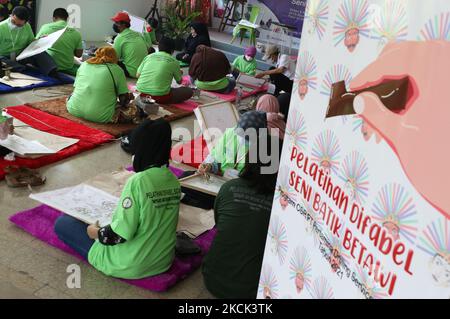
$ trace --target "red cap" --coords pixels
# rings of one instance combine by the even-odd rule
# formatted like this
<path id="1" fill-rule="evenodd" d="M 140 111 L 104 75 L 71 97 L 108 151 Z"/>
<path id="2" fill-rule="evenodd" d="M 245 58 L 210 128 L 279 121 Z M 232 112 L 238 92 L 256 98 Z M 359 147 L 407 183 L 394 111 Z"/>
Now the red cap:
<path id="1" fill-rule="evenodd" d="M 118 12 L 111 20 L 115 22 L 126 22 L 130 23 L 131 21 L 130 17 L 129 17 L 128 13 L 124 12 Z"/>

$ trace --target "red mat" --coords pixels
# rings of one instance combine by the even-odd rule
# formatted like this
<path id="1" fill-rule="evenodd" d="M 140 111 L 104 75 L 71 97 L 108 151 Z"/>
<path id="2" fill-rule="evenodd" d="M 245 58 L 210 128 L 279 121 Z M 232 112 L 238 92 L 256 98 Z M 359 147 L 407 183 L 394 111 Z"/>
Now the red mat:
<path id="1" fill-rule="evenodd" d="M 6 108 L 7 113 L 19 120 L 36 129 L 53 134 L 65 137 L 79 139 L 78 143 L 55 154 L 35 159 L 28 159 L 18 158 L 13 162 L 6 161 L 0 157 L 0 180 L 4 179 L 5 175 L 4 168 L 11 165 L 15 165 L 35 169 L 57 162 L 85 151 L 93 149 L 112 140 L 113 136 L 98 130 L 90 128 L 84 125 L 67 120 L 32 108 L 27 106 L 17 106 Z"/>
<path id="2" fill-rule="evenodd" d="M 209 153 L 206 141 L 204 140 L 203 136 L 201 136 L 184 144 L 180 144 L 176 145 L 172 148 L 171 155 L 171 159 L 176 162 L 185 164 L 198 169 L 199 165 L 205 160 Z"/>
<path id="3" fill-rule="evenodd" d="M 235 102 L 237 98 L 237 94 L 238 90 L 234 89 L 231 93 L 225 94 L 224 94 L 208 91 L 211 94 L 216 96 L 220 99 L 229 102 Z M 262 87 L 249 92 L 244 91 L 242 95 L 242 99 L 247 98 L 258 94 L 267 92 L 268 88 L 267 84 L 262 86 Z M 189 85 L 191 84 L 189 76 L 183 76 L 182 83 Z"/>

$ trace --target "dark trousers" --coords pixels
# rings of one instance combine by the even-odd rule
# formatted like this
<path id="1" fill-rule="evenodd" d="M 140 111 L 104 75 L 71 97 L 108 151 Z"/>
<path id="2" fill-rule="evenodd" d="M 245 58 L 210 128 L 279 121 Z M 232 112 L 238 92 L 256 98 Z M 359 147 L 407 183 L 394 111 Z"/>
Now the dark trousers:
<path id="1" fill-rule="evenodd" d="M 214 91 L 214 92 L 224 94 L 228 94 L 232 92 L 235 88 L 237 83 L 235 79 L 234 78 L 232 79 L 228 78 L 229 84 L 228 82 L 228 86 L 223 89 Z"/>
<path id="2" fill-rule="evenodd" d="M 48 75 L 55 75 L 57 70 L 57 66 L 52 57 L 45 52 L 37 55 L 20 61 L 11 61 L 8 57 L 0 56 L 0 61 L 5 63 L 12 67 L 14 72 L 22 72 L 26 70 L 28 64 L 30 64 L 38 69 L 41 74 Z"/>
<path id="3" fill-rule="evenodd" d="M 179 61 L 181 61 L 185 63 L 190 64 L 192 57 L 193 56 L 188 55 L 187 58 L 183 58 L 186 53 L 187 52 L 182 52 L 176 55 L 176 59 Z"/>
<path id="4" fill-rule="evenodd" d="M 270 75 L 270 79 L 273 84 L 274 84 L 276 88 L 275 92 L 275 96 L 279 95 L 281 91 L 283 91 L 287 93 L 292 93 L 293 89 L 293 84 L 294 84 L 293 80 L 291 80 L 283 74 L 272 74 L 274 75 Z M 275 68 L 275 67 L 270 68 L 270 70 L 276 69 Z"/>
<path id="5" fill-rule="evenodd" d="M 122 62 L 124 61 L 119 61 L 118 64 L 123 70 L 126 76 L 127 77 L 131 77 L 124 63 Z"/>
<path id="6" fill-rule="evenodd" d="M 87 234 L 87 229 L 88 225 L 68 215 L 64 215 L 57 219 L 54 227 L 54 231 L 60 240 L 73 249 L 79 254 L 86 260 L 88 260 L 88 253 L 95 241 L 89 238 Z"/>

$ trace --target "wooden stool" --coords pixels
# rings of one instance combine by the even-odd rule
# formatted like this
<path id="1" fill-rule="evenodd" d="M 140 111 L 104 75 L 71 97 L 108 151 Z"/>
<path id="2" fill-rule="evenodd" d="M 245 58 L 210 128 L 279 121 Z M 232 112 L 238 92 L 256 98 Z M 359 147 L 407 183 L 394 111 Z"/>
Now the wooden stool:
<path id="1" fill-rule="evenodd" d="M 229 26 L 234 27 L 236 24 L 237 20 L 235 20 L 235 14 L 238 9 L 239 5 L 241 5 L 241 19 L 245 18 L 244 17 L 244 7 L 247 1 L 248 0 L 229 0 L 226 5 L 222 19 L 219 28 L 219 32 L 223 32 L 224 31 L 226 26 Z"/>

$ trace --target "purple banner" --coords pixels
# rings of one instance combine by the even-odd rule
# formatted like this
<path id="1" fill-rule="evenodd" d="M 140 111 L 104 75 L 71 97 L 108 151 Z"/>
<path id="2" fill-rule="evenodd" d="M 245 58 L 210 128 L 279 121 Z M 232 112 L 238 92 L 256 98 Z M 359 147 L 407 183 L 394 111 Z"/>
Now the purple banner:
<path id="1" fill-rule="evenodd" d="M 292 31 L 294 36 L 300 38 L 306 9 L 307 0 L 260 0 L 256 1 L 250 1 L 250 3 L 257 5 L 262 3 L 269 9 L 271 10 L 273 14 L 277 19 L 279 23 L 290 26 L 295 27 L 296 31 Z M 263 10 L 266 8 L 262 8 Z"/>

